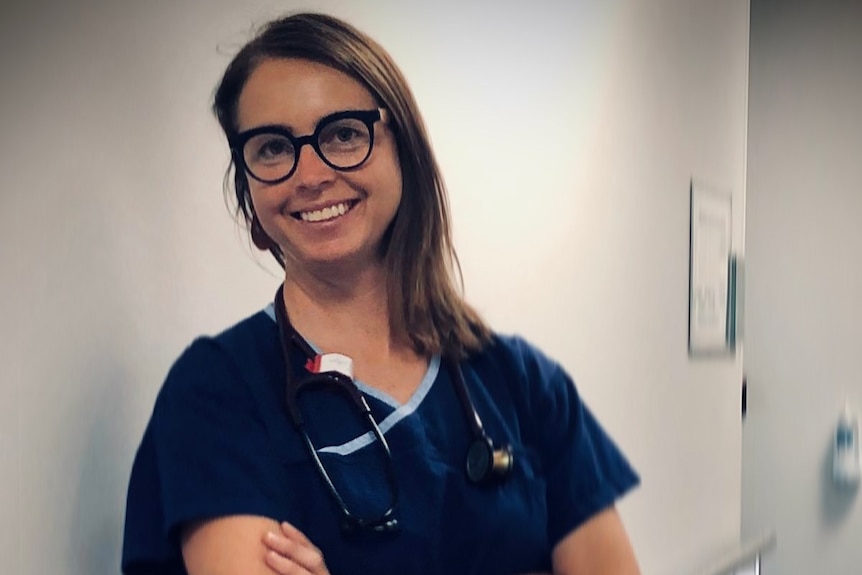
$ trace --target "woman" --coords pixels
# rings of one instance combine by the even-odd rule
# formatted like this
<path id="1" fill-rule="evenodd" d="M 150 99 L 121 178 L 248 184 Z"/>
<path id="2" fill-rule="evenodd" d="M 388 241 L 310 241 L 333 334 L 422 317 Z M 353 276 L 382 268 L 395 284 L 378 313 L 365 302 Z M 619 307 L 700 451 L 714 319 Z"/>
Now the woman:
<path id="1" fill-rule="evenodd" d="M 123 559 L 124 573 L 187 573 L 194 575 L 413 573 L 638 573 L 638 568 L 613 502 L 638 482 L 636 474 L 578 397 L 574 385 L 561 367 L 521 339 L 494 334 L 454 288 L 457 264 L 452 246 L 445 192 L 416 104 L 402 75 L 381 46 L 342 21 L 318 14 L 297 14 L 269 23 L 229 64 L 215 96 L 214 109 L 231 148 L 238 210 L 248 223 L 255 246 L 272 253 L 286 271 L 273 305 L 217 336 L 198 339 L 176 360 L 161 391 L 135 461 L 129 489 Z"/>

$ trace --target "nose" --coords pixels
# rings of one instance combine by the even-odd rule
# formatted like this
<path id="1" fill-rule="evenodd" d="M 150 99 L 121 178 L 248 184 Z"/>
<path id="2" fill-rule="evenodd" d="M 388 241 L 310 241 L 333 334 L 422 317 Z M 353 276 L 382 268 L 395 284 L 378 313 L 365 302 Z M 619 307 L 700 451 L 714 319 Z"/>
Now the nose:
<path id="1" fill-rule="evenodd" d="M 333 180 L 335 175 L 335 170 L 324 162 L 312 145 L 309 143 L 306 145 L 302 145 L 297 152 L 297 164 L 292 179 L 297 187 L 303 189 L 315 189 L 320 187 Z"/>

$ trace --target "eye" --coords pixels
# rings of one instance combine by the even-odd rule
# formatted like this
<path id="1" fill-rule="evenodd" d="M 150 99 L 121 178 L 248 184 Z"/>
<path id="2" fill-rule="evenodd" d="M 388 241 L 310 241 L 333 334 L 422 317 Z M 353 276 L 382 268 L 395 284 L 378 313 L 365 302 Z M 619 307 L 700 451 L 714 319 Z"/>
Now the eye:
<path id="1" fill-rule="evenodd" d="M 345 127 L 340 127 L 338 131 L 334 134 L 334 138 L 336 141 L 344 143 L 349 142 L 353 139 L 360 136 L 360 134 L 355 128 L 344 126 Z"/>
<path id="2" fill-rule="evenodd" d="M 294 155 L 294 150 L 293 145 L 290 140 L 281 135 L 273 134 L 260 134 L 250 139 L 245 146 L 246 159 L 251 163 L 273 163 L 292 159 Z"/>
<path id="3" fill-rule="evenodd" d="M 323 149 L 333 152 L 339 152 L 367 147 L 370 140 L 370 136 L 368 128 L 363 122 L 350 118 L 336 121 L 324 127 L 319 136 L 319 144 Z"/>
<path id="4" fill-rule="evenodd" d="M 279 157 L 289 153 L 292 149 L 290 142 L 282 138 L 273 138 L 263 143 L 257 151 L 257 156 L 262 159 L 269 159 Z"/>

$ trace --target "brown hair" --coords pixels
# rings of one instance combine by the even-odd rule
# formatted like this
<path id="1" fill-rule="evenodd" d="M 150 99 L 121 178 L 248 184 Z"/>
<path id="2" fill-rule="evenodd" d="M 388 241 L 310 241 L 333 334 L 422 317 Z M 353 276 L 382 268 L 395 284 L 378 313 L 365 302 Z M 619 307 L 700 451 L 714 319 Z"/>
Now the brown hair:
<path id="1" fill-rule="evenodd" d="M 238 52 L 225 71 L 214 97 L 213 110 L 229 142 L 236 136 L 238 130 L 237 111 L 239 96 L 250 74 L 261 61 L 272 58 L 299 58 L 317 62 L 341 71 L 362 83 L 388 112 L 389 126 L 395 137 L 403 181 L 403 193 L 399 208 L 383 239 L 382 252 L 388 275 L 388 295 L 390 323 L 394 333 L 406 338 L 416 352 L 424 355 L 438 353 L 457 358 L 479 349 L 490 340 L 490 331 L 477 312 L 465 302 L 456 284 L 456 277 L 460 280 L 460 269 L 452 241 L 446 191 L 419 111 L 407 82 L 387 52 L 376 42 L 347 23 L 330 16 L 312 13 L 298 13 L 272 21 Z M 228 194 L 231 170 L 238 214 L 249 225 L 255 243 L 259 246 L 262 232 L 255 218 L 246 174 L 232 161 L 226 177 L 226 190 Z M 270 251 L 283 267 L 284 256 L 279 247 L 271 244 Z"/>

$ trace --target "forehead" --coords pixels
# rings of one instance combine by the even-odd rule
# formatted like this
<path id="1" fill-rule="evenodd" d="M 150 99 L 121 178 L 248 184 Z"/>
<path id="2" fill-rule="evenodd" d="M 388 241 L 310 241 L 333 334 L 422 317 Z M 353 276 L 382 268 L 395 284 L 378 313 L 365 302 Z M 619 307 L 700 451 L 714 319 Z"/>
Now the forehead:
<path id="1" fill-rule="evenodd" d="M 265 59 L 253 70 L 241 92 L 238 103 L 238 121 L 240 131 L 262 125 L 273 124 L 285 125 L 298 133 L 311 132 L 319 119 L 333 112 L 356 109 L 368 109 L 377 107 L 373 96 L 360 82 L 341 72 L 323 64 L 301 59 Z"/>

